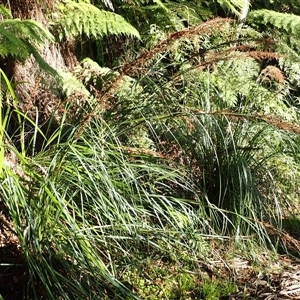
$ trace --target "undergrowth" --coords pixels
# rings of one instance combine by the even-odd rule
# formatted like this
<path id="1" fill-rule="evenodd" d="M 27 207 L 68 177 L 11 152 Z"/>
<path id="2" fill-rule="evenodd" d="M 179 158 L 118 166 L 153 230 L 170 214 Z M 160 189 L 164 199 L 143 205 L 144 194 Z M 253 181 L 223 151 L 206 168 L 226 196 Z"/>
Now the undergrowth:
<path id="1" fill-rule="evenodd" d="M 2 74 L 5 84 L 1 100 L 3 105 L 0 138 L 2 155 L 0 196 L 1 266 L 3 270 L 0 286 L 0 295 L 5 299 L 219 299 L 230 295 L 242 296 L 238 286 L 244 283 L 227 263 L 239 255 L 254 264 L 272 264 L 272 259 L 265 263 L 255 261 L 256 253 L 265 251 L 277 257 L 277 252 L 294 253 L 300 251 L 299 242 L 291 230 L 298 227 L 297 216 L 290 217 L 291 208 L 297 205 L 299 190 L 295 183 L 300 179 L 299 162 L 299 111 L 285 98 L 290 87 L 281 72 L 270 73 L 270 68 L 262 74 L 260 60 L 277 58 L 277 54 L 259 49 L 263 42 L 253 38 L 250 45 L 235 45 L 236 24 L 232 20 L 217 18 L 193 27 L 175 32 L 155 42 L 153 47 L 140 53 L 134 61 L 124 63 L 118 71 L 100 67 L 96 62 L 86 59 L 68 75 L 61 72 L 66 100 L 61 102 L 46 125 L 47 131 L 39 127 L 38 116 L 35 121 L 20 110 L 18 100 L 7 77 Z M 10 120 L 16 121 L 14 132 L 10 130 Z M 231 8 L 232 1 L 219 1 Z M 129 27 L 126 33 L 138 34 Z M 197 46 L 199 41 L 203 41 L 203 48 Z M 251 270 L 256 277 L 259 269 Z M 31 131 L 25 132 L 29 122 Z M 80 33 L 87 29 L 80 26 Z"/>

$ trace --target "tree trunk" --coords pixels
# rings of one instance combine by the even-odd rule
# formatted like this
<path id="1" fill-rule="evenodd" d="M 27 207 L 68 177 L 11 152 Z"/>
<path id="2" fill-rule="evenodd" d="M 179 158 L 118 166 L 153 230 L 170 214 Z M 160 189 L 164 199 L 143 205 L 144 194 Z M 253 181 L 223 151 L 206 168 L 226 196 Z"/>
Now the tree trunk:
<path id="1" fill-rule="evenodd" d="M 0 66 L 12 80 L 15 85 L 15 92 L 19 102 L 19 107 L 23 113 L 35 121 L 37 118 L 39 124 L 45 124 L 50 116 L 57 106 L 60 100 L 60 91 L 55 90 L 54 80 L 40 68 L 32 55 L 25 62 L 21 62 L 14 58 L 10 57 L 3 59 Z M 44 13 L 54 9 L 54 4 L 52 0 L 37 1 L 31 0 L 9 0 L 10 8 L 14 18 L 27 19 L 35 20 L 47 28 L 48 21 Z M 72 54 L 59 44 L 54 44 L 47 41 L 43 46 L 38 49 L 41 56 L 53 69 L 65 71 L 68 69 L 65 62 L 64 54 L 67 53 L 68 57 Z M 0 4 L 7 6 L 7 0 L 0 0 Z"/>

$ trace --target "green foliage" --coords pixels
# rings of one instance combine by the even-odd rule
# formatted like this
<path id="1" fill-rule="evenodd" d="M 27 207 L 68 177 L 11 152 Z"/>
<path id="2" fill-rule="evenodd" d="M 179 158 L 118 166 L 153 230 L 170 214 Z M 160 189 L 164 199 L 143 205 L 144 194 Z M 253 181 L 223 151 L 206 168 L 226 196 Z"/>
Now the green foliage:
<path id="1" fill-rule="evenodd" d="M 42 27 L 39 23 L 32 20 L 7 19 L 0 23 L 0 28 L 1 42 L 0 51 L 0 55 L 4 57 L 8 56 L 9 54 L 17 57 L 24 60 L 29 57 L 32 51 L 32 46 L 36 47 L 42 44 L 47 40 L 53 41 L 54 39 L 52 35 Z"/>
<path id="2" fill-rule="evenodd" d="M 269 10 L 255 10 L 251 12 L 250 11 L 249 17 L 252 22 L 266 26 L 273 26 L 276 28 L 285 30 L 288 34 L 291 34 L 296 36 L 299 37 L 300 33 L 300 17 L 292 14 L 282 13 Z"/>
<path id="3" fill-rule="evenodd" d="M 296 0 L 265 0 L 258 2 L 254 2 L 251 4 L 254 10 L 255 9 L 266 9 L 275 11 L 280 12 L 291 13 L 297 15 L 299 15 L 300 9 L 299 2 Z"/>
<path id="4" fill-rule="evenodd" d="M 61 75 L 62 80 L 61 84 L 62 92 L 66 97 L 71 97 L 69 96 L 78 94 L 77 95 L 79 99 L 78 98 L 79 102 L 81 97 L 82 102 L 84 102 L 83 100 L 88 98 L 90 97 L 90 93 L 82 83 L 76 79 L 76 77 L 71 73 L 64 72 L 60 72 L 60 77 Z"/>
<path id="5" fill-rule="evenodd" d="M 248 5 L 248 1 L 246 0 L 219 0 L 217 1 L 223 8 L 227 9 L 237 15 L 239 15 L 242 8 L 246 5 L 246 6 Z"/>
<path id="6" fill-rule="evenodd" d="M 91 4 L 82 2 L 78 3 L 71 1 L 66 1 L 58 5 L 58 13 L 53 20 L 53 31 L 59 31 L 59 39 L 71 39 L 82 35 L 83 34 L 87 36 L 87 37 L 100 38 L 107 35 L 119 35 L 123 34 L 133 36 L 139 38 L 139 32 L 122 17 L 114 13 L 101 10 Z"/>
<path id="7" fill-rule="evenodd" d="M 96 62 L 89 58 L 84 58 L 81 63 L 80 65 L 75 68 L 74 73 L 79 80 L 81 81 L 84 86 L 89 87 L 93 87 L 97 90 L 102 90 L 108 87 L 111 81 L 120 75 L 117 71 L 113 71 L 109 68 L 105 67 L 100 67 Z"/>
<path id="8" fill-rule="evenodd" d="M 202 271 L 202 260 L 212 259 L 226 248 L 225 239 L 235 247 L 247 247 L 252 243 L 273 250 L 284 241 L 280 226 L 289 206 L 300 195 L 297 183 L 300 178 L 299 106 L 296 90 L 299 73 L 292 61 L 298 56 L 298 19 L 261 9 L 253 11 L 246 26 L 241 28 L 224 19 L 218 19 L 190 27 L 215 14 L 211 2 L 135 1 L 125 3 L 105 1 L 63 1 L 51 15 L 51 29 L 60 41 L 68 39 L 83 46 L 108 35 L 140 36 L 125 18 L 139 26 L 145 37 L 144 44 L 138 43 L 123 49 L 125 63 L 116 54 L 113 61 L 124 63 L 113 70 L 86 56 L 73 70 L 60 71 L 60 92 L 62 99 L 53 115 L 56 122 L 46 121 L 47 132 L 20 110 L 10 83 L 2 71 L 8 97 L 0 99 L 5 108 L 0 116 L 0 166 L 2 183 L 0 187 L 1 227 L 10 232 L 17 246 L 15 254 L 19 261 L 10 263 L 10 267 L 22 266 L 21 289 L 25 299 L 139 299 L 134 290 L 144 299 L 163 299 L 196 298 L 217 299 L 234 293 L 235 283 L 209 280 Z M 12 55 L 24 59 L 33 54 L 44 70 L 57 73 L 45 64 L 37 48 L 46 40 L 54 40 L 36 21 L 5 19 L 0 25 L 2 56 Z M 265 33 L 259 30 L 269 24 L 278 30 L 273 33 L 278 36 L 284 30 L 296 38 L 289 44 L 285 36 L 280 39 L 281 45 L 266 45 L 261 39 Z M 238 15 L 247 1 L 216 1 L 225 10 Z M 294 57 L 278 58 L 274 53 L 260 51 L 280 48 L 295 52 Z M 17 130 L 9 131 L 12 110 L 18 116 Z M 103 6 L 115 7 L 117 13 L 127 11 L 124 17 L 102 10 Z M 29 126 L 32 136 L 25 152 L 24 135 Z M 20 149 L 7 141 L 22 140 Z M 218 250 L 213 246 L 216 240 L 224 247 Z M 113 39 L 115 48 L 119 47 L 121 39 Z M 291 222 L 285 226 L 296 227 L 299 222 Z M 38 135 L 43 136 L 37 152 Z M 7 152 L 16 158 L 8 162 Z M 2 14 L 9 18 L 8 12 L 2 7 Z M 7 285 L 17 285 L 12 279 Z"/>
<path id="9" fill-rule="evenodd" d="M 9 10 L 4 7 L 0 5 L 1 10 L 0 11 L 4 18 L 0 25 L 0 36 L 1 40 L 0 51 L 0 55 L 3 59 L 10 55 L 24 62 L 28 58 L 32 55 L 38 63 L 40 68 L 48 72 L 54 77 L 58 77 L 57 72 L 47 64 L 40 54 L 38 49 L 47 41 L 54 42 L 54 38 L 49 31 L 48 31 L 39 23 L 33 20 L 27 20 L 13 19 Z"/>
<path id="10" fill-rule="evenodd" d="M 0 5 L 0 13 L 4 19 L 5 18 L 11 19 L 13 18 L 11 13 L 10 9 L 9 9 L 2 5 Z"/>
<path id="11" fill-rule="evenodd" d="M 122 252 L 126 254 L 134 243 L 143 243 L 144 237 L 162 232 L 160 228 L 168 220 L 176 228 L 176 218 L 168 212 L 179 208 L 188 211 L 187 206 L 178 199 L 153 193 L 151 184 L 164 186 L 166 181 L 175 184 L 179 175 L 169 168 L 154 163 L 145 165 L 143 161 L 132 162 L 129 156 L 114 144 L 117 140 L 112 131 L 102 122 L 97 121 L 83 134 L 79 143 L 72 143 L 72 134 L 69 133 L 67 144 L 62 143 L 47 151 L 43 151 L 32 160 L 22 156 L 14 149 L 22 163 L 22 172 L 19 176 L 6 167 L 1 188 L 1 199 L 10 212 L 11 221 L 25 259 L 22 263 L 28 268 L 29 278 L 24 292 L 26 296 L 43 295 L 49 299 L 55 299 L 60 294 L 80 297 L 112 299 L 104 293 L 111 283 L 121 292 L 131 294 L 114 279 L 114 253 Z M 191 216 L 188 216 L 188 223 L 192 222 Z M 108 258 L 108 265 L 103 263 Z M 151 176 L 151 181 L 146 180 Z"/>
<path id="12" fill-rule="evenodd" d="M 2 176 L 3 168 L 4 168 L 5 144 L 5 134 L 9 124 L 11 114 L 11 110 L 9 107 L 6 112 L 2 111 L 0 113 L 0 177 Z M 14 106 L 17 107 L 16 98 L 14 91 L 7 77 L 4 72 L 0 69 L 1 78 L 0 85 L 0 90 L 7 90 L 7 93 L 1 93 L 0 100 L 0 105 L 2 108 L 5 104 L 6 96 L 7 98 L 11 97 Z M 5 86 L 5 88 L 2 87 Z"/>

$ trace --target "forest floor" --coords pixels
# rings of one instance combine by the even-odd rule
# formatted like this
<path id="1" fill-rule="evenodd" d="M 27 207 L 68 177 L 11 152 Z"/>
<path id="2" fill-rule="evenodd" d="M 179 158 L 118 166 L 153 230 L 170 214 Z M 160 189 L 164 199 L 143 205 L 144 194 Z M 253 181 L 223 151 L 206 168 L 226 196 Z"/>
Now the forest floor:
<path id="1" fill-rule="evenodd" d="M 227 273 L 229 277 L 231 276 L 236 284 L 237 291 L 231 294 L 226 297 L 222 297 L 222 299 L 269 299 L 267 300 L 276 299 L 280 300 L 295 299 L 300 299 L 300 261 L 291 259 L 286 256 L 280 256 L 277 262 L 268 263 L 268 267 L 262 270 L 260 267 L 251 265 L 249 260 L 238 257 L 234 258 L 229 265 L 229 271 Z M 267 252 L 265 258 L 263 253 L 260 259 L 264 258 L 266 263 L 268 261 Z M 226 272 L 224 272 L 224 278 L 226 278 Z"/>

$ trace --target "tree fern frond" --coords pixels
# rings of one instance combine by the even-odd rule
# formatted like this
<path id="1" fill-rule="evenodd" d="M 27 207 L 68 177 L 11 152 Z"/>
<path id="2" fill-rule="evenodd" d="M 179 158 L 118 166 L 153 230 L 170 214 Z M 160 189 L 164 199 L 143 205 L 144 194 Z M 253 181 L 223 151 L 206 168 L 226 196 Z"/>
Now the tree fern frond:
<path id="1" fill-rule="evenodd" d="M 26 20 L 12 19 L 10 20 L 4 20 L 0 25 L 1 52 L 0 55 L 5 56 L 9 54 L 16 56 L 20 58 L 26 58 L 30 52 L 28 47 L 28 43 L 33 44 L 42 44 L 46 40 L 53 40 L 53 36 L 48 32 L 39 24 L 37 22 L 30 20 Z"/>
<path id="2" fill-rule="evenodd" d="M 47 31 L 38 23 L 32 20 L 7 19 L 0 23 L 0 56 L 5 57 L 11 55 L 19 59 L 24 61 L 32 54 L 36 61 L 42 69 L 49 73 L 53 76 L 57 78 L 58 76 L 57 72 L 52 68 L 46 62 L 39 53 L 37 46 L 43 44 L 47 40 L 54 40 L 53 36 Z"/>
<path id="3" fill-rule="evenodd" d="M 271 25 L 279 29 L 284 29 L 287 33 L 292 34 L 296 36 L 300 36 L 300 16 L 295 15 L 291 14 L 277 12 L 269 10 L 263 9 L 261 10 L 256 10 L 249 13 L 250 22 L 251 21 L 258 24 L 267 25 Z"/>
<path id="4" fill-rule="evenodd" d="M 23 38 L 27 40 L 35 43 L 42 44 L 46 40 L 54 41 L 54 38 L 52 34 L 48 31 L 39 23 L 33 20 L 26 20 L 15 19 L 11 20 L 6 20 L 1 23 L 0 26 L 2 26 L 18 38 Z"/>
<path id="5" fill-rule="evenodd" d="M 60 12 L 60 16 L 54 24 L 54 27 L 60 27 L 63 32 L 64 37 L 68 39 L 84 34 L 90 37 L 98 38 L 107 35 L 118 35 L 122 34 L 134 36 L 140 38 L 138 31 L 122 17 L 114 13 L 101 10 L 91 4 L 82 2 L 78 3 L 72 1 L 68 1 L 64 4 L 60 4 L 58 8 Z"/>
<path id="6" fill-rule="evenodd" d="M 11 31 L 6 29 L 3 25 L 3 24 L 4 23 L 0 24 L 0 36 L 1 38 L 0 55 L 4 57 L 10 54 L 13 56 L 17 56 L 22 59 L 25 59 L 29 54 L 27 47 L 27 46 L 22 39 L 16 37 Z"/>

